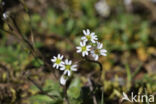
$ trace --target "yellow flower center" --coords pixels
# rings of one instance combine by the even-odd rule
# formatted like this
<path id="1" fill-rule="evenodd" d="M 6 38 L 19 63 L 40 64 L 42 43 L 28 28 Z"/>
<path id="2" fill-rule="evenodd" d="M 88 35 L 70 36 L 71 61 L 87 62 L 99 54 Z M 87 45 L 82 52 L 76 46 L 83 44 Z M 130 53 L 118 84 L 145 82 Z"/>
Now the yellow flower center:
<path id="1" fill-rule="evenodd" d="M 91 40 L 91 36 L 89 35 L 88 35 L 85 37 L 89 40 Z"/>
<path id="2" fill-rule="evenodd" d="M 100 54 L 100 50 L 96 49 L 95 52 L 95 54 L 99 55 Z"/>
<path id="3" fill-rule="evenodd" d="M 87 50 L 86 46 L 83 46 L 82 48 L 82 52 Z"/>
<path id="4" fill-rule="evenodd" d="M 67 65 L 65 66 L 66 70 L 70 70 L 71 66 L 72 65 Z"/>
<path id="5" fill-rule="evenodd" d="M 60 64 L 61 62 L 60 58 L 59 60 L 58 58 L 56 61 L 56 64 Z"/>

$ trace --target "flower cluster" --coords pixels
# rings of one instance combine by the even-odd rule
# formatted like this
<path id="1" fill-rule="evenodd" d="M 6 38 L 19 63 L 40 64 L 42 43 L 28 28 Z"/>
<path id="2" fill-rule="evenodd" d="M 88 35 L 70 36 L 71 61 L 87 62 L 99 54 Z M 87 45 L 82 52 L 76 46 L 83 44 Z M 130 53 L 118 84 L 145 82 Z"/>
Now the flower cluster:
<path id="1" fill-rule="evenodd" d="M 83 57 L 89 56 L 89 55 L 97 61 L 99 58 L 99 56 L 106 56 L 106 54 L 107 50 L 103 49 L 103 44 L 99 42 L 98 41 L 97 34 L 96 36 L 94 32 L 90 32 L 90 31 L 88 28 L 87 30 L 83 30 L 84 37 L 83 35 L 81 38 L 80 46 L 75 47 L 77 48 L 77 53 L 81 53 Z M 67 59 L 63 60 L 64 56 L 59 54 L 56 56 L 52 56 L 54 57 L 50 60 L 53 62 L 53 67 L 62 71 L 64 71 L 63 74 L 60 79 L 60 83 L 65 86 L 66 82 L 72 74 L 73 71 L 77 71 L 77 64 L 73 64 L 72 61 Z"/>
<path id="2" fill-rule="evenodd" d="M 100 55 L 105 56 L 106 56 L 106 54 L 107 50 L 105 49 L 103 49 L 103 44 L 99 42 L 98 41 L 97 34 L 96 36 L 94 32 L 90 32 L 90 31 L 88 28 L 87 30 L 83 30 L 84 37 L 83 35 L 81 38 L 80 46 L 76 47 L 77 49 L 77 53 L 82 53 L 83 58 L 84 57 L 89 55 L 90 54 L 94 59 L 95 60 L 97 61 L 99 58 L 99 56 L 102 56 Z"/>
<path id="3" fill-rule="evenodd" d="M 65 85 L 67 80 L 68 80 L 72 73 L 72 71 L 77 71 L 77 65 L 76 64 L 72 64 L 72 61 L 67 59 L 66 58 L 63 62 L 63 57 L 65 56 L 58 54 L 57 58 L 56 56 L 53 56 L 53 59 L 50 60 L 53 62 L 53 67 L 57 69 L 61 69 L 59 70 L 64 71 L 63 74 L 60 79 L 60 83 L 63 85 Z"/>

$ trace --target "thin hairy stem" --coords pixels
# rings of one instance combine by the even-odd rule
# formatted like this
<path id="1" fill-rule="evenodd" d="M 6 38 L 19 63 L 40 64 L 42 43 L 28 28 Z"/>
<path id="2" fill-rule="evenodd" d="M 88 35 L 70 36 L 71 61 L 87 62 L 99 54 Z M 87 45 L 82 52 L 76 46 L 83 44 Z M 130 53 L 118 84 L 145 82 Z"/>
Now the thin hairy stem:
<path id="1" fill-rule="evenodd" d="M 91 92 L 93 92 L 93 97 L 92 95 L 93 101 L 94 102 L 92 103 L 97 104 L 96 96 L 95 95 L 93 91 L 94 89 L 93 90 L 93 85 L 90 78 L 88 78 L 89 87 Z"/>
<path id="2" fill-rule="evenodd" d="M 40 91 L 40 93 L 49 97 L 52 99 L 56 97 L 56 96 L 49 95 L 46 90 L 45 92 L 40 85 L 35 82 L 32 78 L 28 77 L 26 78 L 33 83 Z"/>
<path id="3" fill-rule="evenodd" d="M 86 57 L 85 56 L 86 61 L 98 64 L 100 68 L 101 73 L 103 69 L 103 68 L 102 64 L 98 61 L 92 60 Z"/>

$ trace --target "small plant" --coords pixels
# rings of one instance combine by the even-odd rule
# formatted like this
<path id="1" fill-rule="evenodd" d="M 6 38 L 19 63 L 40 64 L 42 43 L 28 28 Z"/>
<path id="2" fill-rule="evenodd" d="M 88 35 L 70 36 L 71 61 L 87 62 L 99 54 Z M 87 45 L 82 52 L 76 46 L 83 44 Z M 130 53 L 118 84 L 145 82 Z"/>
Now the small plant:
<path id="1" fill-rule="evenodd" d="M 103 44 L 99 42 L 98 41 L 97 34 L 96 36 L 94 32 L 90 32 L 90 31 L 88 28 L 87 30 L 83 30 L 83 33 L 85 35 L 81 37 L 80 46 L 78 46 L 76 47 L 77 51 L 77 53 L 81 53 L 83 59 L 91 60 L 93 59 L 96 63 L 96 61 L 98 62 L 99 57 L 102 56 L 106 56 L 107 54 L 106 55 L 107 50 L 103 48 Z M 72 61 L 67 59 L 63 60 L 64 56 L 59 54 L 57 55 L 59 56 L 53 56 L 53 59 L 50 60 L 53 62 L 53 67 L 57 69 L 61 69 L 59 70 L 64 71 L 63 74 L 60 79 L 60 83 L 63 85 L 65 85 L 67 80 L 69 79 L 74 71 L 77 71 L 78 67 L 78 65 L 77 64 L 73 64 Z M 81 61 L 80 59 L 79 63 Z"/>

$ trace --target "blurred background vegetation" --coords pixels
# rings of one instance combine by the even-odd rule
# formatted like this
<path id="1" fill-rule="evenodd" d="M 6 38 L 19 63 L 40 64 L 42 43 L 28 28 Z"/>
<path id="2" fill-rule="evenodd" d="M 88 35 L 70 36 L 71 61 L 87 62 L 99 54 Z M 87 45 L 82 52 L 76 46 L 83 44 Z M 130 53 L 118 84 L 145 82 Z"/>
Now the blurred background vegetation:
<path id="1" fill-rule="evenodd" d="M 122 96 L 123 91 L 127 93 L 133 92 L 137 94 L 145 94 L 145 92 L 156 95 L 156 0 L 0 0 L 0 17 L 1 15 L 0 24 L 0 104 L 66 104 L 64 92 L 64 88 L 59 83 L 59 76 L 61 75 L 59 71 L 52 68 L 52 64 L 49 60 L 55 55 L 61 53 L 72 60 L 76 61 L 81 58 L 75 53 L 75 46 L 79 44 L 83 29 L 89 28 L 91 31 L 95 31 L 98 36 L 100 41 L 104 44 L 104 48 L 108 50 L 108 56 L 99 58 L 103 68 L 102 73 L 99 69 L 99 66 L 93 63 L 84 62 L 79 65 L 79 70 L 70 81 L 70 84 L 68 85 L 67 94 L 70 104 L 94 104 L 91 96 L 95 95 L 98 104 L 120 104 L 120 100 Z M 88 77 L 90 77 L 93 83 L 93 92 L 89 88 Z M 98 84 L 98 72 L 103 74 L 100 78 L 102 83 Z M 57 77 L 53 76 L 55 72 Z M 126 101 L 125 104 L 129 104 Z M 4 16 L 5 13 L 6 19 Z"/>

